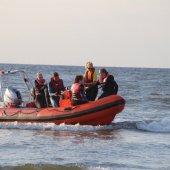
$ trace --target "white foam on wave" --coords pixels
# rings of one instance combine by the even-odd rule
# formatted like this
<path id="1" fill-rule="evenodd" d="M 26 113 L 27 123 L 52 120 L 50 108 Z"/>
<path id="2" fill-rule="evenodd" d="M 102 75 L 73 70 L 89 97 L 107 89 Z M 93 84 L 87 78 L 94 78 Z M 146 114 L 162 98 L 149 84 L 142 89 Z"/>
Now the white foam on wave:
<path id="1" fill-rule="evenodd" d="M 2 122 L 4 123 L 0 123 L 0 129 L 12 129 L 29 130 L 44 130 L 61 131 L 90 131 L 107 130 L 112 129 L 112 126 L 95 126 L 79 125 L 80 124 L 72 125 L 67 125 L 63 123 L 64 124 L 57 125 L 53 123 L 20 123 L 14 122 L 6 123 Z"/>
<path id="2" fill-rule="evenodd" d="M 136 125 L 138 129 L 151 132 L 157 132 L 166 133 L 170 133 L 170 118 L 165 118 L 159 121 L 143 122 L 138 122 Z"/>
<path id="3" fill-rule="evenodd" d="M 98 166 L 100 167 L 95 167 L 91 168 L 93 167 L 89 168 L 87 169 L 89 170 L 112 170 L 112 168 L 108 168 L 102 167 Z"/>

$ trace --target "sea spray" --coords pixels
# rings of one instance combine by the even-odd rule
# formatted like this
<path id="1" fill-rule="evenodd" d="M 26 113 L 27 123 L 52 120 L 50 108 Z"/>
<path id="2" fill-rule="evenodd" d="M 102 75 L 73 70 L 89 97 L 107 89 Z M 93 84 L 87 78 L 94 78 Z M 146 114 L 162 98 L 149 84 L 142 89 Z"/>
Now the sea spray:
<path id="1" fill-rule="evenodd" d="M 29 130 L 43 130 L 60 131 L 91 131 L 106 130 L 110 130 L 112 129 L 112 125 L 108 126 L 89 126 L 85 125 L 83 126 L 78 124 L 74 125 L 67 125 L 63 123 L 59 125 L 57 125 L 53 123 L 23 123 L 11 122 L 3 123 L 5 122 L 1 123 L 0 124 L 0 129 L 12 129 Z"/>

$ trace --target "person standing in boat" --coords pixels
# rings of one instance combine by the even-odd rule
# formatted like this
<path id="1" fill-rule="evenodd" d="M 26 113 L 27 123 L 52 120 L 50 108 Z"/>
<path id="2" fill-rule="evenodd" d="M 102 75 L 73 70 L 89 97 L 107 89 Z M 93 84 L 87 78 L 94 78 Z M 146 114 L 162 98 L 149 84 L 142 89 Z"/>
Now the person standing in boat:
<path id="1" fill-rule="evenodd" d="M 105 68 L 103 68 L 99 70 L 99 79 L 97 84 L 101 86 L 103 92 L 99 98 L 97 99 L 99 99 L 112 95 L 116 95 L 118 91 L 118 85 L 114 79 L 114 76 L 109 74 Z"/>
<path id="2" fill-rule="evenodd" d="M 84 80 L 83 76 L 81 75 L 77 75 L 75 78 L 74 83 L 71 87 L 72 94 L 72 98 L 71 101 L 73 106 L 78 105 L 84 104 L 88 102 L 88 100 L 85 93 Z"/>
<path id="3" fill-rule="evenodd" d="M 97 75 L 94 67 L 92 62 L 88 62 L 87 61 L 86 65 L 85 69 L 86 68 L 84 76 L 84 78 L 86 89 L 86 94 L 87 98 L 89 101 L 93 101 L 95 100 L 98 93 L 97 79 Z"/>
<path id="4" fill-rule="evenodd" d="M 47 84 L 44 78 L 43 77 L 42 73 L 38 72 L 36 75 L 35 86 L 33 90 L 35 102 L 36 107 L 39 108 L 43 108 L 48 106 L 48 91 Z"/>
<path id="5" fill-rule="evenodd" d="M 59 107 L 59 102 L 61 94 L 61 92 L 65 90 L 64 84 L 62 79 L 59 78 L 59 74 L 56 72 L 55 71 L 52 75 L 51 80 L 49 83 L 49 91 L 51 103 L 53 107 Z"/>

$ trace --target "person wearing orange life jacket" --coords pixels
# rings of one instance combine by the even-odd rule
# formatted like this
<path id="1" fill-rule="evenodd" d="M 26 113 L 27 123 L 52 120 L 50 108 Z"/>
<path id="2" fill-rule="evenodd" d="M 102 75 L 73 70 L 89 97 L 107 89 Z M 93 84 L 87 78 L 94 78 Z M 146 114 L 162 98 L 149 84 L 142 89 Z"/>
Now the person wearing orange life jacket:
<path id="1" fill-rule="evenodd" d="M 116 95 L 118 91 L 118 85 L 114 79 L 113 75 L 110 75 L 105 68 L 103 68 L 99 70 L 99 79 L 97 84 L 101 86 L 103 91 L 103 92 L 99 98 L 97 99 L 99 99 L 112 95 Z"/>
<path id="2" fill-rule="evenodd" d="M 49 83 L 49 91 L 51 103 L 53 107 L 59 107 L 59 102 L 61 94 L 61 92 L 65 90 L 64 84 L 62 79 L 59 78 L 59 74 L 56 72 L 55 71 L 52 75 L 51 80 Z"/>
<path id="3" fill-rule="evenodd" d="M 87 98 L 89 101 L 93 101 L 95 100 L 98 93 L 97 79 L 97 75 L 94 67 L 92 62 L 88 62 L 87 61 L 86 65 L 85 69 L 86 68 L 84 76 L 85 84 L 86 88 L 86 92 Z"/>
<path id="4" fill-rule="evenodd" d="M 85 92 L 84 83 L 84 79 L 82 75 L 77 75 L 75 78 L 74 84 L 73 84 L 71 88 L 72 94 L 72 104 L 73 106 L 78 105 L 84 104 L 88 102 Z"/>

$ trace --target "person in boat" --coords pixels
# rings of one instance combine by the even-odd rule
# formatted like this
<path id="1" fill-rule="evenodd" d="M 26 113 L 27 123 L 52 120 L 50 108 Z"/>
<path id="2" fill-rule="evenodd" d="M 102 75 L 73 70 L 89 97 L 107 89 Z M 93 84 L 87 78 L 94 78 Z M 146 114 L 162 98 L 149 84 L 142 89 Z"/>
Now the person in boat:
<path id="1" fill-rule="evenodd" d="M 56 72 L 55 71 L 52 75 L 51 80 L 49 83 L 49 91 L 51 103 L 53 107 L 59 107 L 59 101 L 61 96 L 61 92 L 65 90 L 64 84 L 62 79 L 59 78 L 59 74 Z"/>
<path id="2" fill-rule="evenodd" d="M 86 89 L 86 94 L 87 98 L 89 101 L 93 101 L 95 100 L 98 93 L 97 79 L 97 75 L 94 67 L 92 62 L 87 62 L 86 64 L 84 78 Z"/>
<path id="3" fill-rule="evenodd" d="M 44 78 L 43 77 L 42 73 L 38 72 L 36 75 L 35 85 L 33 93 L 34 93 L 35 104 L 37 108 L 44 108 L 48 106 L 48 91 L 47 84 Z"/>
<path id="4" fill-rule="evenodd" d="M 114 79 L 114 76 L 109 74 L 105 68 L 103 68 L 99 70 L 99 79 L 97 84 L 101 86 L 103 92 L 99 98 L 97 99 L 99 99 L 112 95 L 116 95 L 118 91 L 118 85 Z"/>
<path id="5" fill-rule="evenodd" d="M 71 86 L 72 96 L 71 102 L 73 106 L 84 104 L 88 102 L 88 100 L 86 96 L 84 84 L 84 79 L 83 75 L 78 75 L 75 77 L 74 84 Z"/>

